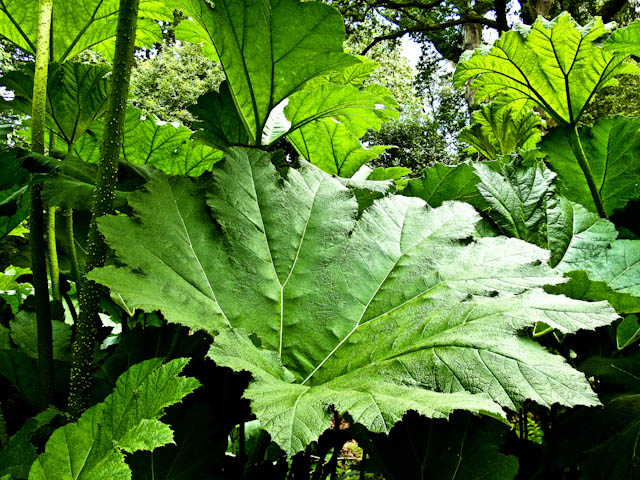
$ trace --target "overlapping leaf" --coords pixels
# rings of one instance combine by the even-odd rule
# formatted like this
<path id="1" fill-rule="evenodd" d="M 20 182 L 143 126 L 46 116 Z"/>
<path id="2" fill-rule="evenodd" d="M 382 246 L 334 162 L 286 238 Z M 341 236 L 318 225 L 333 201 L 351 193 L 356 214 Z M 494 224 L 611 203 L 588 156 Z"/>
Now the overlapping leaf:
<path id="1" fill-rule="evenodd" d="M 266 431 L 290 454 L 300 451 L 330 424 L 329 405 L 350 413 L 355 421 L 376 432 L 387 431 L 409 409 L 434 417 L 445 417 L 456 408 L 500 416 L 498 405 L 515 408 L 528 398 L 542 404 L 598 404 L 583 376 L 518 332 L 540 320 L 566 333 L 610 324 L 617 316 L 606 303 L 587 303 L 545 293 L 540 287 L 565 281 L 547 268 L 548 252 L 516 239 L 490 238 L 468 243 L 479 217 L 469 205 L 449 202 L 434 210 L 418 199 L 396 196 L 381 198 L 359 216 L 356 199 L 342 183 L 307 163 L 281 177 L 265 153 L 235 148 L 224 163 L 214 169 L 212 185 L 177 177 L 153 176 L 146 191 L 129 196 L 136 218 L 104 217 L 99 226 L 122 264 L 93 271 L 89 277 L 112 288 L 132 307 L 161 311 L 168 321 L 219 333 L 209 354 L 216 363 L 252 373 L 255 380 L 245 393 Z M 244 330 L 257 334 L 262 346 L 258 348 Z"/>
<path id="2" fill-rule="evenodd" d="M 131 472 L 124 460 L 124 452 L 132 453 L 139 450 L 152 450 L 173 441 L 173 433 L 169 426 L 159 421 L 165 407 L 176 403 L 199 386 L 197 379 L 178 377 L 188 360 L 181 358 L 162 365 L 162 359 L 152 359 L 133 366 L 118 379 L 114 392 L 101 403 L 90 408 L 77 421 L 56 430 L 48 440 L 45 450 L 32 465 L 29 475 L 29 480 L 43 480 L 53 478 L 63 480 L 111 478 L 115 480 L 131 478 Z"/>
<path id="3" fill-rule="evenodd" d="M 119 0 L 63 0 L 53 4 L 53 24 L 58 27 L 53 29 L 51 44 L 51 60 L 61 63 L 74 57 L 89 48 L 109 58 L 113 57 Z M 34 55 L 36 50 L 38 0 L 3 0 L 0 4 L 0 34 L 25 51 Z M 153 20 L 173 21 L 172 10 L 161 0 L 140 0 L 139 16 L 146 20 L 139 21 L 136 44 L 140 46 L 150 46 L 162 39 L 159 26 Z"/>
<path id="4" fill-rule="evenodd" d="M 610 215 L 616 210 L 624 207 L 628 201 L 640 198 L 640 119 L 634 119 L 618 116 L 598 120 L 592 128 L 582 127 L 579 132 L 582 144 L 596 187 L 600 193 L 606 213 Z M 569 199 L 583 205 L 593 212 L 597 211 L 584 174 L 579 166 L 568 139 L 571 133 L 568 129 L 558 128 L 550 132 L 540 144 L 541 151 L 546 154 L 550 166 L 558 174 L 559 184 L 559 191 Z"/>
<path id="5" fill-rule="evenodd" d="M 198 33 L 209 48 L 214 48 L 225 71 L 232 96 L 239 114 L 253 143 L 260 143 L 265 125 L 271 112 L 277 105 L 302 87 L 308 81 L 329 71 L 339 70 L 358 61 L 356 57 L 343 53 L 344 27 L 340 14 L 332 7 L 314 2 L 301 3 L 297 0 L 223 0 L 215 2 L 215 9 L 207 0 L 176 0 L 175 3 L 197 26 L 188 28 L 186 40 L 193 41 Z"/>
<path id="6" fill-rule="evenodd" d="M 494 159 L 501 155 L 506 155 L 521 149 L 534 148 L 541 138 L 540 128 L 542 121 L 531 109 L 524 105 L 495 101 L 483 107 L 472 115 L 473 125 L 462 130 L 459 135 L 458 140 L 471 146 L 471 150 L 479 152 L 488 159 Z"/>
<path id="7" fill-rule="evenodd" d="M 440 207 L 443 202 L 453 200 L 463 201 L 479 208 L 482 204 L 483 200 L 476 186 L 479 180 L 472 165 L 468 163 L 464 163 L 454 166 L 450 166 L 442 164 L 437 164 L 424 170 L 422 178 L 410 180 L 403 193 L 408 196 L 420 197 L 433 207 Z"/>
<path id="8" fill-rule="evenodd" d="M 604 24 L 598 16 L 584 27 L 580 27 L 567 12 L 550 21 L 541 17 L 531 26 L 520 26 L 515 30 L 504 33 L 494 45 L 482 47 L 459 63 L 454 80 L 459 87 L 470 79 L 475 78 L 472 85 L 477 89 L 476 98 L 482 99 L 500 94 L 518 102 L 527 99 L 541 107 L 561 125 L 576 125 L 586 106 L 597 92 L 603 88 L 617 84 L 616 76 L 622 74 L 640 74 L 640 68 L 626 62 L 627 55 L 613 53 L 593 43 L 612 30 L 613 24 Z"/>
<path id="9" fill-rule="evenodd" d="M 221 152 L 209 146 L 196 144 L 190 140 L 192 133 L 187 127 L 160 123 L 151 118 L 142 118 L 140 110 L 129 108 L 125 123 L 121 156 L 126 161 L 134 165 L 146 165 L 153 166 L 171 175 L 179 174 L 197 176 L 210 169 L 222 156 Z M 82 136 L 74 146 L 74 154 L 83 160 L 88 162 L 97 163 L 99 158 L 100 144 L 104 128 L 103 122 L 96 122 L 86 134 Z"/>
<path id="10" fill-rule="evenodd" d="M 54 67 L 50 70 L 47 92 L 46 126 L 60 137 L 67 145 L 71 145 L 98 119 L 103 115 L 106 109 L 108 90 L 108 82 L 106 75 L 111 69 L 106 66 L 70 62 Z M 3 76 L 1 81 L 4 86 L 14 92 L 15 99 L 7 103 L 6 108 L 10 108 L 27 115 L 31 115 L 31 105 L 33 90 L 33 67 L 20 71 L 10 72 Z"/>

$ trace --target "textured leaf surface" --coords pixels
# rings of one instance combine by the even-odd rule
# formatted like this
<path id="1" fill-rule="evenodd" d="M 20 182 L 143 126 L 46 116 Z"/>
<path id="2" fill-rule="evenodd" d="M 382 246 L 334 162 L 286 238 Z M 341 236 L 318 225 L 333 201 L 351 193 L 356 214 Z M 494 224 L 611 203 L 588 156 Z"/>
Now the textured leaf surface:
<path id="1" fill-rule="evenodd" d="M 344 28 L 343 21 L 338 11 L 329 6 L 314 2 L 301 3 L 297 0 L 222 0 L 215 2 L 215 8 L 205 0 L 176 0 L 176 5 L 189 17 L 193 18 L 206 44 L 214 47 L 225 71 L 236 107 L 254 143 L 259 143 L 270 112 L 282 101 L 300 88 L 309 80 L 332 70 L 338 70 L 357 62 L 357 58 L 343 53 Z M 194 37 L 192 29 L 185 40 L 193 41 Z"/>
<path id="2" fill-rule="evenodd" d="M 637 57 L 640 50 L 640 20 L 636 20 L 624 28 L 616 31 L 608 38 L 604 45 L 605 49 L 610 50 L 620 55 L 636 55 Z"/>
<path id="3" fill-rule="evenodd" d="M 466 202 L 478 207 L 483 200 L 476 186 L 479 180 L 472 165 L 467 163 L 463 163 L 455 166 L 440 164 L 424 169 L 422 178 L 410 180 L 403 193 L 404 195 L 422 198 L 432 207 L 440 207 L 444 201 L 455 200 Z"/>
<path id="4" fill-rule="evenodd" d="M 499 173 L 482 162 L 474 165 L 475 172 L 480 180 L 477 186 L 478 190 L 487 202 L 490 216 L 502 230 L 507 235 L 540 245 L 540 230 L 545 221 L 545 209 L 547 201 L 553 192 L 551 188 L 555 175 L 540 162 L 531 168 L 519 168 L 503 163 Z"/>
<path id="5" fill-rule="evenodd" d="M 296 149 L 301 156 L 328 173 L 347 178 L 353 175 L 366 163 L 374 159 L 386 150 L 387 146 L 373 146 L 369 148 L 364 147 L 358 138 L 346 126 L 331 119 L 323 119 L 290 133 L 287 138 Z"/>
<path id="6" fill-rule="evenodd" d="M 170 175 L 186 175 L 199 176 L 205 171 L 211 169 L 213 164 L 223 156 L 220 151 L 205 145 L 196 144 L 190 140 L 192 133 L 187 127 L 158 122 L 152 118 L 142 118 L 140 110 L 129 108 L 126 118 L 121 158 L 134 165 L 148 165 L 159 169 Z M 104 122 L 96 122 L 92 127 L 89 132 L 81 137 L 74 147 L 75 155 L 87 162 L 97 163 L 99 158 L 100 143 L 104 129 Z"/>
<path id="7" fill-rule="evenodd" d="M 616 55 L 597 46 L 593 42 L 612 30 L 612 24 L 604 25 L 599 17 L 583 27 L 579 26 L 567 12 L 550 21 L 541 17 L 531 26 L 520 26 L 515 30 L 504 33 L 494 45 L 481 47 L 458 64 L 454 79 L 457 86 L 463 86 L 468 79 L 474 78 L 473 87 L 477 89 L 476 96 L 478 100 L 501 94 L 519 102 L 526 98 L 538 105 L 562 125 L 575 125 L 581 116 L 584 109 L 595 93 L 607 86 L 616 85 L 615 75 L 624 74 L 640 74 L 640 69 L 625 61 L 625 55 Z"/>
<path id="8" fill-rule="evenodd" d="M 526 105 L 517 105 L 498 101 L 494 101 L 472 114 L 473 125 L 462 130 L 459 135 L 458 140 L 470 145 L 472 152 L 479 152 L 488 159 L 494 159 L 500 155 L 506 155 L 521 149 L 534 148 L 541 138 L 540 127 L 542 123 L 541 119 Z"/>
<path id="9" fill-rule="evenodd" d="M 108 80 L 105 75 L 111 70 L 108 66 L 68 62 L 60 66 L 52 66 L 49 76 L 46 118 L 47 127 L 58 135 L 67 144 L 72 144 L 106 111 L 108 90 Z M 30 65 L 29 70 L 8 72 L 2 79 L 3 85 L 14 92 L 16 98 L 5 106 L 30 116 L 33 91 L 33 69 Z M 57 147 L 66 151 L 62 144 Z"/>
<path id="10" fill-rule="evenodd" d="M 623 208 L 629 200 L 640 198 L 640 119 L 634 119 L 619 116 L 599 120 L 590 128 L 581 128 L 579 132 L 584 151 L 589 163 L 595 184 L 600 193 L 607 215 L 612 214 L 614 210 Z M 559 184 L 559 191 L 569 199 L 583 205 L 593 212 L 597 211 L 586 180 L 569 144 L 568 136 L 570 133 L 568 129 L 556 128 L 545 137 L 540 146 L 541 151 L 545 153 L 552 169 L 558 174 Z"/>
<path id="11" fill-rule="evenodd" d="M 69 424 L 55 431 L 48 441 L 45 450 L 34 463 L 29 474 L 29 480 L 35 480 L 56 478 L 60 480 L 77 479 L 131 479 L 131 473 L 124 460 L 124 451 L 131 452 L 142 449 L 150 450 L 174 441 L 170 427 L 159 421 L 165 407 L 176 403 L 199 386 L 197 380 L 178 376 L 188 359 L 177 359 L 162 365 L 162 359 L 152 359 L 133 366 L 118 379 L 114 392 L 101 403 L 87 410 L 77 422 Z"/>
<path id="12" fill-rule="evenodd" d="M 122 264 L 93 271 L 89 277 L 114 289 L 131 307 L 161 311 L 168 321 L 219 333 L 209 355 L 219 364 L 250 371 L 256 380 L 246 393 L 262 425 L 288 453 L 297 453 L 329 426 L 328 404 L 333 404 L 373 431 L 386 431 L 410 408 L 432 417 L 445 417 L 456 408 L 501 415 L 494 402 L 514 409 L 527 398 L 542 404 L 597 404 L 597 398 L 581 374 L 519 333 L 540 320 L 566 333 L 610 324 L 617 316 L 606 303 L 587 303 L 547 294 L 540 287 L 565 281 L 546 265 L 549 253 L 519 240 L 499 237 L 468 243 L 479 215 L 468 205 L 450 202 L 432 210 L 420 199 L 397 196 L 381 198 L 358 217 L 358 204 L 349 190 L 333 177 L 306 163 L 281 178 L 266 153 L 234 148 L 224 163 L 214 169 L 212 185 L 179 177 L 153 176 L 145 191 L 129 195 L 135 217 L 104 217 L 99 226 Z M 257 348 L 239 328 L 258 334 L 262 348 Z"/>
<path id="13" fill-rule="evenodd" d="M 108 58 L 113 57 L 119 0 L 65 0 L 54 3 L 53 16 L 53 31 L 51 43 L 51 57 L 53 61 L 62 62 L 72 58 L 89 48 L 104 55 Z M 0 4 L 0 34 L 29 53 L 35 55 L 36 48 L 38 0 L 3 0 Z M 153 0 L 140 0 L 139 16 L 147 19 L 173 21 L 172 11 L 163 1 Z M 161 32 L 158 25 L 150 20 L 139 22 L 136 41 L 136 45 L 148 46 L 161 40 Z"/>

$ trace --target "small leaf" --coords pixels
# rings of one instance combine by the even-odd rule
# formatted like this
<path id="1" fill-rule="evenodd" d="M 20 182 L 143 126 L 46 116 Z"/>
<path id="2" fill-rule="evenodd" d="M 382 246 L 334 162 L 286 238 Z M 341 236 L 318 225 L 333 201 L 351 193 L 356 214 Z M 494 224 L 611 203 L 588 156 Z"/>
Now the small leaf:
<path id="1" fill-rule="evenodd" d="M 618 350 L 621 350 L 631 345 L 640 339 L 640 324 L 637 315 L 627 315 L 618 325 L 616 331 L 616 338 Z"/>
<path id="2" fill-rule="evenodd" d="M 53 478 L 62 480 L 131 479 L 131 473 L 124 460 L 123 450 L 130 453 L 142 449 L 153 449 L 172 441 L 172 433 L 168 426 L 159 421 L 165 407 L 176 403 L 199 386 L 197 380 L 178 376 L 187 363 L 188 359 L 180 358 L 162 365 L 162 359 L 152 359 L 133 366 L 118 379 L 114 392 L 101 403 L 90 408 L 76 421 L 56 430 L 48 440 L 45 450 L 32 465 L 29 480 L 43 480 Z"/>

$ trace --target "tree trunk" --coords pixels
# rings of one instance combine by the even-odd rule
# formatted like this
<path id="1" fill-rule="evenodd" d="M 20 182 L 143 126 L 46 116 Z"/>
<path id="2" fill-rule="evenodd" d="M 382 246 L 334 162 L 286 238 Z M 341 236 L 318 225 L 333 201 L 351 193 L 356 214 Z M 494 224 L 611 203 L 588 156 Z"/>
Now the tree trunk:
<path id="1" fill-rule="evenodd" d="M 507 0 L 494 0 L 494 9 L 496 13 L 496 20 L 499 34 L 509 30 L 507 18 Z"/>
<path id="2" fill-rule="evenodd" d="M 92 217 L 88 238 L 88 254 L 84 270 L 85 274 L 93 269 L 104 265 L 107 249 L 105 242 L 97 227 L 97 218 L 113 212 L 118 162 L 121 148 L 133 57 L 139 0 L 120 0 L 114 62 L 107 111 L 105 117 L 105 128 L 101 146 L 99 170 L 97 176 L 92 206 Z M 99 323 L 99 310 L 100 290 L 98 284 L 85 278 L 82 279 L 79 298 L 80 310 L 72 352 L 69 399 L 69 411 L 73 419 L 77 419 L 86 408 L 91 381 L 92 367 Z"/>
<path id="3" fill-rule="evenodd" d="M 52 331 L 46 263 L 46 245 L 44 240 L 45 230 L 41 190 L 42 186 L 34 182 L 32 177 L 30 199 L 30 243 L 37 325 L 38 367 L 40 406 L 43 410 L 50 405 L 53 395 L 53 364 Z M 50 50 L 50 37 L 53 0 L 40 0 L 38 6 L 38 29 L 33 97 L 32 104 L 32 124 L 31 128 L 32 140 L 31 148 L 36 153 L 45 154 L 45 121 Z"/>
<path id="4" fill-rule="evenodd" d="M 481 45 L 482 41 L 482 25 L 478 24 L 463 24 L 463 47 L 465 51 L 474 49 Z M 475 102 L 475 90 L 470 87 L 471 82 L 467 81 L 465 88 L 465 98 L 467 105 L 471 108 Z"/>

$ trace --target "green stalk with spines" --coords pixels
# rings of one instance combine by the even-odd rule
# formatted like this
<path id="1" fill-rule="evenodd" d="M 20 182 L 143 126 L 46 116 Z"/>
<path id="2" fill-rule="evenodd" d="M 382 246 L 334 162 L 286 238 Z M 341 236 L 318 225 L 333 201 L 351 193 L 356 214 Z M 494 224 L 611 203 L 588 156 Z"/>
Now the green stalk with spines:
<path id="1" fill-rule="evenodd" d="M 113 212 L 118 161 L 121 147 L 132 65 L 138 12 L 139 0 L 121 0 L 119 9 L 114 62 L 104 130 L 100 153 L 100 160 L 92 206 L 92 217 L 88 237 L 88 254 L 84 269 L 85 274 L 95 268 L 104 265 L 107 249 L 105 242 L 97 227 L 97 218 Z M 87 407 L 89 390 L 91 383 L 92 367 L 99 323 L 99 311 L 100 289 L 96 283 L 83 277 L 81 281 L 79 298 L 80 310 L 74 343 L 72 349 L 72 359 L 68 408 L 72 418 L 77 419 Z"/>
<path id="2" fill-rule="evenodd" d="M 589 189 L 600 218 L 608 219 L 608 217 L 599 191 L 595 183 L 595 180 L 592 173 L 589 162 L 585 154 L 580 137 L 577 125 L 572 126 L 574 127 L 569 127 L 569 143 L 580 167 L 585 177 Z"/>
<path id="3" fill-rule="evenodd" d="M 52 331 L 46 261 L 45 226 L 41 193 L 42 186 L 36 183 L 32 174 L 30 196 L 30 246 L 37 325 L 39 399 L 41 408 L 47 408 L 52 401 L 53 393 L 53 360 Z M 45 121 L 50 50 L 50 38 L 53 0 L 39 0 L 38 9 L 38 30 L 35 65 L 34 87 L 32 100 L 31 149 L 38 154 L 45 154 Z"/>

